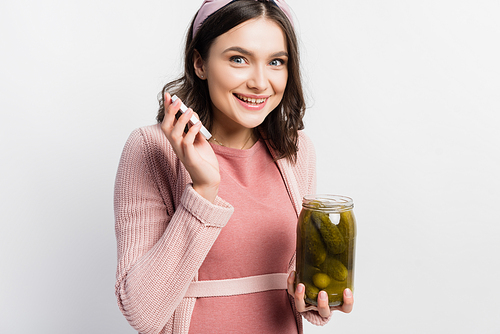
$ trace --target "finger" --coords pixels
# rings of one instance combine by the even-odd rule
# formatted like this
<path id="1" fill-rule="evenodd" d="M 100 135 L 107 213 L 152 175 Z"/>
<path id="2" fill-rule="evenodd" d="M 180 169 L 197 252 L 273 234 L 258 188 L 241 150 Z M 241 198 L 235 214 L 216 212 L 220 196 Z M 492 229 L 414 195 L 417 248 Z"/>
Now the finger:
<path id="1" fill-rule="evenodd" d="M 192 152 L 192 150 L 195 150 L 193 144 L 199 131 L 201 127 L 201 122 L 196 123 L 196 124 L 191 126 L 188 131 L 184 136 L 184 138 L 182 142 L 183 148 L 186 153 Z"/>
<path id="2" fill-rule="evenodd" d="M 166 134 L 170 133 L 176 121 L 175 116 L 178 111 L 180 107 L 180 101 L 176 101 L 172 103 L 170 94 L 169 93 L 165 93 L 164 98 L 164 117 L 162 121 L 161 127 L 162 129 L 165 133 Z"/>
<path id="3" fill-rule="evenodd" d="M 341 307 L 341 311 L 345 313 L 350 313 L 352 310 L 354 301 L 352 291 L 349 289 L 345 289 L 343 293 L 343 300 L 344 298 L 343 304 Z"/>
<path id="4" fill-rule="evenodd" d="M 191 117 L 193 113 L 192 109 L 188 108 L 185 113 L 182 114 L 177 120 L 174 124 L 171 133 L 172 138 L 176 138 L 180 140 L 185 134 L 184 132 L 186 127 L 188 124 Z"/>
<path id="5" fill-rule="evenodd" d="M 327 292 L 323 290 L 319 292 L 317 302 L 317 307 L 319 315 L 326 318 L 330 316 L 330 308 L 328 304 L 328 296 Z"/>
<path id="6" fill-rule="evenodd" d="M 171 120 L 174 120 L 181 107 L 182 103 L 183 102 L 179 99 L 173 101 L 172 102 L 170 98 L 170 103 L 165 109 L 165 117 L 167 117 Z"/>
<path id="7" fill-rule="evenodd" d="M 169 107 L 167 106 L 171 104 L 171 95 L 167 92 L 164 93 L 164 98 L 163 105 L 164 103 L 164 108 Z"/>
<path id="8" fill-rule="evenodd" d="M 296 288 L 294 297 L 295 301 L 295 305 L 298 312 L 304 312 L 306 307 L 304 298 L 305 288 L 304 284 L 300 283 L 299 283 Z"/>
<path id="9" fill-rule="evenodd" d="M 178 108 L 174 108 L 178 106 L 179 106 L 180 109 L 180 101 L 177 101 L 173 102 L 171 97 L 169 93 L 167 91 L 164 96 L 164 104 L 165 116 L 175 116 L 176 112 L 177 112 Z"/>

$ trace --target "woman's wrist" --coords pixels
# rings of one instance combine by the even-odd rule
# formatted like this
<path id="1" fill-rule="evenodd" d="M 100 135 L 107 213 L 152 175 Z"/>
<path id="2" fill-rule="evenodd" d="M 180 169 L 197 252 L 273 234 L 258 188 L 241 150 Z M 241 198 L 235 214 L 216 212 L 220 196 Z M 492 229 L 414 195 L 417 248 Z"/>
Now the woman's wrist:
<path id="1" fill-rule="evenodd" d="M 219 184 L 213 185 L 197 185 L 193 184 L 193 188 L 198 194 L 212 203 L 214 203 L 218 193 Z"/>

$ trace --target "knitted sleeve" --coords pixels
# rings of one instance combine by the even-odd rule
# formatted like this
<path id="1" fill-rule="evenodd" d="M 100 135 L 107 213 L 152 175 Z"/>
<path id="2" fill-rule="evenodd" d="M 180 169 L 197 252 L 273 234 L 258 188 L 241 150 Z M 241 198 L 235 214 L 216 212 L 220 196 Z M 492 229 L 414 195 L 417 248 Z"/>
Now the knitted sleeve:
<path id="1" fill-rule="evenodd" d="M 159 333 L 171 317 L 221 230 L 227 223 L 233 211 L 231 206 L 218 197 L 213 204 L 197 194 L 189 183 L 182 193 L 177 195 L 172 192 L 169 196 L 179 196 L 178 205 L 173 213 L 168 215 L 165 203 L 174 200 L 165 198 L 165 194 L 161 194 L 154 175 L 148 162 L 156 152 L 150 152 L 141 131 L 137 130 L 131 134 L 124 148 L 118 169 L 115 185 L 115 228 L 118 252 L 118 264 L 115 291 L 120 309 L 131 325 L 141 333 Z"/>

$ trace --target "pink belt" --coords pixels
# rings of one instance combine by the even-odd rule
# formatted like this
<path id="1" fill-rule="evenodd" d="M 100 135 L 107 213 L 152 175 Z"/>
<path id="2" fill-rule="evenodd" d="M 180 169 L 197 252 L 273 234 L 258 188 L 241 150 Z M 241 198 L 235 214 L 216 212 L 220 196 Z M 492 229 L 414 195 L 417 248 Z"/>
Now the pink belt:
<path id="1" fill-rule="evenodd" d="M 231 279 L 198 281 L 191 282 L 191 283 L 184 297 L 208 297 L 227 296 L 245 294 L 280 289 L 287 289 L 287 282 L 288 274 L 284 273 L 274 273 L 272 274 L 268 274 Z"/>

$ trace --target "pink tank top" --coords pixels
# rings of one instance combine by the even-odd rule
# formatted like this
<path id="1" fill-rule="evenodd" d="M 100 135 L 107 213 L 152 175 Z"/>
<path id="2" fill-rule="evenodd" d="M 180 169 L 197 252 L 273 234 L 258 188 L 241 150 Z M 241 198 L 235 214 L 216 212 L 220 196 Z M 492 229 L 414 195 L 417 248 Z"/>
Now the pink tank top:
<path id="1" fill-rule="evenodd" d="M 264 142 L 258 141 L 250 150 L 241 150 L 212 145 L 219 162 L 221 174 L 221 182 L 218 195 L 234 206 L 234 212 L 229 222 L 223 229 L 207 256 L 199 271 L 199 280 L 211 280 L 237 278 L 272 273 L 286 273 L 290 261 L 295 251 L 297 217 L 278 169 L 271 156 Z M 297 333 L 297 326 L 294 314 L 289 301 L 287 291 L 283 289 L 231 296 L 198 298 L 192 315 L 189 333 L 253 333 L 261 333 L 284 334 Z"/>

